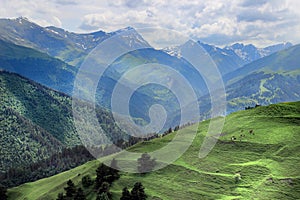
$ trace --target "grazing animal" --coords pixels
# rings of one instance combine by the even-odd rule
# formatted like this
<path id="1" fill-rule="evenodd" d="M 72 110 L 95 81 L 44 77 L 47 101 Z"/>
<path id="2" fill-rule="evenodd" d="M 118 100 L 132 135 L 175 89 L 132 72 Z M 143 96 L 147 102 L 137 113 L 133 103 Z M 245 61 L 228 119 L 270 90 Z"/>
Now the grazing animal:
<path id="1" fill-rule="evenodd" d="M 234 137 L 233 135 L 231 138 L 232 141 L 235 141 L 236 139 L 235 135 Z"/>

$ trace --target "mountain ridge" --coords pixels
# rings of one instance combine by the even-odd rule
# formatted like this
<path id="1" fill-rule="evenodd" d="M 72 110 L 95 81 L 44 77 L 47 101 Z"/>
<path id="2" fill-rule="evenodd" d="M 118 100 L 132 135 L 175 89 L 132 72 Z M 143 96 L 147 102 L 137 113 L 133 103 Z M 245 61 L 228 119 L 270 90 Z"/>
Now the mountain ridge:
<path id="1" fill-rule="evenodd" d="M 222 48 L 209 44 L 204 43 L 198 40 L 198 44 L 207 51 L 213 60 L 216 64 L 220 72 L 223 76 L 240 68 L 254 61 L 269 55 L 288 48 L 293 45 L 290 43 L 282 43 L 269 46 L 262 48 L 258 48 L 251 44 L 247 45 L 240 43 L 236 43 L 232 45 Z M 177 46 L 173 47 L 169 47 L 162 50 L 171 55 L 176 57 L 181 58 L 181 46 Z"/>
<path id="2" fill-rule="evenodd" d="M 267 71 L 276 72 L 287 71 L 291 71 L 299 69 L 298 60 L 299 60 L 300 48 L 300 44 L 296 45 L 295 45 L 288 48 L 272 54 L 268 56 L 261 58 L 246 65 L 241 68 L 234 71 L 224 76 L 224 82 L 228 84 L 228 82 L 232 82 L 236 81 L 240 77 L 251 74 L 253 72 L 263 71 L 263 70 Z"/>
<path id="3" fill-rule="evenodd" d="M 0 70 L 0 79 L 1 103 L 0 110 L 1 138 L 0 136 L 1 150 L 0 161 L 3 165 L 0 166 L 0 171 L 7 169 L 15 164 L 20 166 L 34 162 L 49 157 L 52 153 L 57 153 L 63 148 L 71 148 L 82 144 L 73 121 L 72 98 L 63 93 L 53 90 L 22 76 L 15 73 L 3 71 Z M 124 137 L 124 132 L 122 132 L 112 118 L 112 114 L 103 108 L 98 107 L 95 109 L 100 124 L 103 130 L 111 134 L 106 136 L 115 142 Z M 25 155 L 23 159 L 15 160 L 13 154 L 23 155 L 27 152 L 22 150 L 28 148 L 29 155 Z M 82 103 L 81 111 L 86 112 L 91 106 L 87 103 Z M 33 144 L 32 148 L 29 144 Z M 103 145 L 107 144 L 103 142 Z M 47 152 L 45 149 L 49 149 Z"/>
<path id="4" fill-rule="evenodd" d="M 287 42 L 283 43 L 282 43 L 271 45 L 266 47 L 260 48 L 255 47 L 253 44 L 248 44 L 246 45 L 242 43 L 236 43 L 232 45 L 228 46 L 227 46 L 223 49 L 233 50 L 239 57 L 245 61 L 245 64 L 248 64 L 254 61 L 269 55 L 288 48 L 294 45 L 291 44 L 293 43 Z"/>
<path id="5" fill-rule="evenodd" d="M 34 49 L 22 46 L 16 45 L 12 43 L 4 41 L 0 39 L 0 50 L 1 48 L 0 57 L 0 69 L 5 69 L 3 70 L 14 72 L 31 79 L 44 85 L 65 93 L 71 94 L 73 88 L 72 84 L 75 75 L 77 71 L 75 67 L 71 66 L 60 60 L 52 57 L 47 54 L 38 51 Z"/>

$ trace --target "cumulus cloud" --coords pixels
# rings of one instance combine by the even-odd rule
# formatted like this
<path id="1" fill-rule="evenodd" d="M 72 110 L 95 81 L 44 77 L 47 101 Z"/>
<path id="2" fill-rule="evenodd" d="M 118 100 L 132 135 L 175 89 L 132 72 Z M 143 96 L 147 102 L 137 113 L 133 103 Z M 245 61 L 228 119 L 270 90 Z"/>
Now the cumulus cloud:
<path id="1" fill-rule="evenodd" d="M 261 0 L 225 1 L 221 0 L 207 1 L 192 0 L 186 1 L 168 0 L 114 0 L 116 1 L 104 0 L 100 1 L 94 0 L 78 1 L 80 0 L 55 0 L 51 1 L 43 0 L 30 0 L 26 1 L 8 0 L 3 0 L 0 17 L 13 17 L 24 16 L 43 25 L 50 25 L 61 26 L 71 31 L 82 32 L 87 32 L 99 30 L 112 31 L 129 26 L 138 28 L 149 27 L 158 27 L 174 29 L 194 38 L 209 43 L 224 45 L 234 42 L 254 43 L 260 45 L 264 43 L 275 43 L 285 41 L 290 41 L 294 43 L 300 43 L 299 33 L 300 25 L 299 21 L 300 17 L 298 10 L 300 4 L 298 0 L 271 0 L 273 1 Z"/>

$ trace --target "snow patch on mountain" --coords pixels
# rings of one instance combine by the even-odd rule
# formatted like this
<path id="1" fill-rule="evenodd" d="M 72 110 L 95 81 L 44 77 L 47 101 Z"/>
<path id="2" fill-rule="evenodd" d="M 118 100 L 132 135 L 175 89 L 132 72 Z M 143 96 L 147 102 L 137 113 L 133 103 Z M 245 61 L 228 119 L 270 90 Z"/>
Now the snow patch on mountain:
<path id="1" fill-rule="evenodd" d="M 286 43 L 282 43 L 270 46 L 263 48 L 258 48 L 251 44 L 245 45 L 241 43 L 236 43 L 230 46 L 226 46 L 225 49 L 232 50 L 242 59 L 247 63 L 248 63 L 252 62 L 256 60 L 277 52 L 288 48 L 292 46 L 292 44 L 288 42 Z"/>
<path id="2" fill-rule="evenodd" d="M 181 55 L 181 51 L 179 46 L 170 46 L 172 47 L 167 47 L 163 49 L 162 50 L 168 54 L 172 56 L 174 56 L 178 58 L 179 58 L 183 57 Z"/>

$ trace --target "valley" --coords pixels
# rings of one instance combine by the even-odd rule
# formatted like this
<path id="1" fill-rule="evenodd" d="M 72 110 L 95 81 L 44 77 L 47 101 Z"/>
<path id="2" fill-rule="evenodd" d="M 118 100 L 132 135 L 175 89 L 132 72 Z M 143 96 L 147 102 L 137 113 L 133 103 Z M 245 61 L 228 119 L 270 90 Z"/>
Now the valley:
<path id="1" fill-rule="evenodd" d="M 229 41 L 224 45 L 211 44 L 196 37 L 186 41 L 179 45 L 157 48 L 144 38 L 139 28 L 128 27 L 119 29 L 88 31 L 78 33 L 53 25 L 41 25 L 25 17 L 0 18 L 0 200 L 88 200 L 146 200 L 145 196 L 137 197 L 139 192 L 145 193 L 148 199 L 264 199 L 300 199 L 300 172 L 297 167 L 300 163 L 300 66 L 300 44 L 293 44 L 284 40 L 279 43 L 258 46 L 249 42 L 243 44 L 239 39 Z M 167 146 L 177 136 L 182 139 L 177 144 L 184 143 L 192 138 L 193 130 L 198 130 L 186 152 L 172 163 L 161 169 L 143 173 L 131 173 L 103 167 L 102 163 L 115 158 L 115 165 L 128 164 L 127 169 L 132 169 L 131 164 L 136 158 L 126 156 L 126 152 L 137 153 L 150 153 Z M 199 154 L 202 144 L 208 141 L 217 142 L 206 157 L 200 159 Z M 224 128 L 220 122 L 221 132 L 208 133 L 212 120 L 224 119 Z M 190 51 L 192 59 L 186 59 L 183 52 L 198 46 L 202 53 Z M 160 42 L 172 33 L 165 29 L 165 34 L 153 35 Z M 168 161 L 156 158 L 151 165 L 162 166 Z M 124 187 L 127 187 L 130 198 L 124 198 Z M 211 79 L 204 76 L 216 70 L 218 74 L 213 74 Z M 122 52 L 126 52 L 114 58 L 115 52 Z M 97 72 L 103 71 L 103 76 L 97 78 Z M 196 105 L 191 112 L 186 112 L 192 105 Z M 215 106 L 213 96 L 220 100 Z M 225 110 L 213 111 L 224 105 Z M 221 91 L 220 83 L 224 84 L 225 91 Z M 148 125 L 153 128 L 146 132 Z M 114 107 L 121 108 L 118 113 Z M 169 71 L 160 68 L 168 67 Z M 190 97 L 189 90 L 194 93 Z M 128 94 L 132 95 L 125 101 Z M 159 123 L 153 125 L 156 119 Z M 106 48 L 98 49 L 102 45 Z"/>

